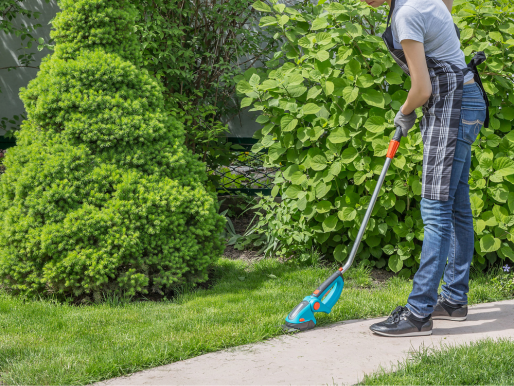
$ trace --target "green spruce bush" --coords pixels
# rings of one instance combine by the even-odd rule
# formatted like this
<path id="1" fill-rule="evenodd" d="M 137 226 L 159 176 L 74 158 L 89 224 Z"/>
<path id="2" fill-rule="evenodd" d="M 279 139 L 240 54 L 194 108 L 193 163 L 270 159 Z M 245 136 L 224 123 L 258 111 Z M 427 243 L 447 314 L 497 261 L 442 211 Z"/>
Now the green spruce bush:
<path id="1" fill-rule="evenodd" d="M 135 12 L 127 0 L 61 0 L 61 12 L 54 21 L 55 54 L 43 61 L 39 75 L 20 93 L 29 116 L 18 135 L 18 146 L 10 150 L 5 161 L 8 170 L 0 179 L 0 281 L 5 288 L 24 294 L 47 292 L 74 296 L 91 294 L 96 297 L 104 291 L 119 291 L 129 294 L 166 291 L 176 284 L 204 282 L 207 278 L 207 268 L 222 252 L 221 233 L 225 219 L 217 213 L 216 195 L 206 191 L 203 185 L 207 178 L 204 165 L 185 148 L 183 127 L 165 112 L 161 85 L 137 66 L 141 63 L 140 48 L 133 30 Z"/>
<path id="2" fill-rule="evenodd" d="M 272 60 L 267 62 L 268 70 L 256 69 L 246 72 L 236 88 L 243 98 L 240 106 L 263 112 L 256 120 L 264 126 L 255 134 L 259 140 L 253 151 L 268 150 L 267 164 L 280 167 L 272 194 L 284 198 L 280 206 L 271 200 L 262 200 L 259 206 L 268 212 L 259 222 L 257 231 L 265 234 L 281 254 L 302 256 L 314 246 L 341 263 L 346 259 L 360 226 L 383 165 L 392 133 L 395 114 L 404 102 L 410 87 L 410 80 L 390 56 L 380 36 L 384 30 L 387 14 L 385 9 L 376 10 L 357 0 L 302 2 L 292 7 L 270 0 L 271 5 L 258 0 L 253 7 L 263 13 L 259 24 L 284 43 Z M 509 1 L 455 0 L 453 18 L 461 30 L 462 47 L 468 61 L 480 50 L 489 57 L 480 67 L 485 89 L 491 102 L 491 123 L 489 129 L 483 128 L 472 148 L 473 153 L 470 186 L 476 236 L 474 265 L 483 268 L 497 260 L 514 259 L 514 134 L 511 130 L 514 117 L 514 38 L 513 3 Z M 419 129 L 414 129 L 404 138 L 388 172 L 359 251 L 358 259 L 378 268 L 386 267 L 407 276 L 416 271 L 419 264 L 423 234 L 420 204 L 423 143 Z"/>

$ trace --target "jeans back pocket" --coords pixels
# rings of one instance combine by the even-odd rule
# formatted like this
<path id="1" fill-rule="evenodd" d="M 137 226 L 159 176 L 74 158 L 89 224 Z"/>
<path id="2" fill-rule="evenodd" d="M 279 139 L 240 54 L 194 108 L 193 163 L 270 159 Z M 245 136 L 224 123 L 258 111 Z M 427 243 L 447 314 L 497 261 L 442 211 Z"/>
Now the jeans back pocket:
<path id="1" fill-rule="evenodd" d="M 462 136 L 463 140 L 471 144 L 475 141 L 484 123 L 486 115 L 486 108 L 471 108 L 462 106 L 461 117 Z"/>

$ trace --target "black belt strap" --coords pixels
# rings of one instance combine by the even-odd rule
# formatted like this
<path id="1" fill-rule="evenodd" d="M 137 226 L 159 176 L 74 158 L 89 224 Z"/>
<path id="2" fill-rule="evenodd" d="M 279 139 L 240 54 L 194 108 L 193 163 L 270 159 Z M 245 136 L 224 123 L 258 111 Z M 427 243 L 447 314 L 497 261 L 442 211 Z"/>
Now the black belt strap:
<path id="1" fill-rule="evenodd" d="M 464 75 L 470 72 L 473 72 L 475 82 L 476 82 L 481 90 L 484 100 L 486 104 L 486 118 L 484 122 L 484 127 L 487 128 L 489 127 L 489 102 L 487 94 L 484 88 L 479 75 L 478 71 L 477 66 L 481 64 L 486 60 L 486 56 L 484 52 L 481 51 L 476 53 L 472 60 L 468 63 L 467 67 L 462 70 Z"/>

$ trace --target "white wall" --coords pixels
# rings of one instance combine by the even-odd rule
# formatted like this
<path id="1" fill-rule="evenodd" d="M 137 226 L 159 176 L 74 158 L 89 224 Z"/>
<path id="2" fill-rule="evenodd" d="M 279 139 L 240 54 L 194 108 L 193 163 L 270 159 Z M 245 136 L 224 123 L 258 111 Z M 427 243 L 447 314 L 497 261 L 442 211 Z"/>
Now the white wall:
<path id="1" fill-rule="evenodd" d="M 11 117 L 25 112 L 23 104 L 19 97 L 19 89 L 26 86 L 30 80 L 36 76 L 38 70 L 30 68 L 19 68 L 11 71 L 5 70 L 0 70 L 0 117 Z M 24 8 L 40 12 L 42 13 L 38 20 L 22 18 L 18 18 L 14 21 L 18 26 L 20 23 L 41 24 L 41 28 L 37 29 L 36 37 L 44 37 L 47 42 L 49 40 L 50 28 L 49 22 L 59 10 L 56 0 L 51 0 L 48 4 L 43 0 L 26 0 L 23 4 Z M 10 35 L 0 32 L 0 68 L 16 65 L 18 65 L 17 56 L 23 53 L 28 53 L 17 49 L 21 48 L 21 39 L 13 34 Z M 34 52 L 36 60 L 31 66 L 38 66 L 42 58 L 49 54 L 48 50 L 38 51 L 35 43 L 32 48 L 27 52 Z M 0 128 L 0 135 L 5 134 Z"/>

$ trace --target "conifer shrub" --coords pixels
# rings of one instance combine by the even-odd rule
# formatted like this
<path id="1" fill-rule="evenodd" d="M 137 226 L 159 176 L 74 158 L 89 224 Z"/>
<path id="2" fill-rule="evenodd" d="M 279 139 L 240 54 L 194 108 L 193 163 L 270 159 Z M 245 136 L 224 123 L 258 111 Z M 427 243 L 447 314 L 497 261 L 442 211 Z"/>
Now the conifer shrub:
<path id="1" fill-rule="evenodd" d="M 140 49 L 132 28 L 136 17 L 134 10 L 126 0 L 61 0 L 61 10 L 54 22 L 55 53 L 43 61 L 39 74 L 21 93 L 28 115 L 17 137 L 18 145 L 5 156 L 6 172 L 0 179 L 0 281 L 5 288 L 24 294 L 51 292 L 66 296 L 92 295 L 96 297 L 106 291 L 120 291 L 127 294 L 165 292 L 176 285 L 204 282 L 207 278 L 207 268 L 222 252 L 221 233 L 225 219 L 217 213 L 217 202 L 214 194 L 205 190 L 206 168 L 185 147 L 183 126 L 164 111 L 162 86 L 137 65 L 141 63 Z"/>

